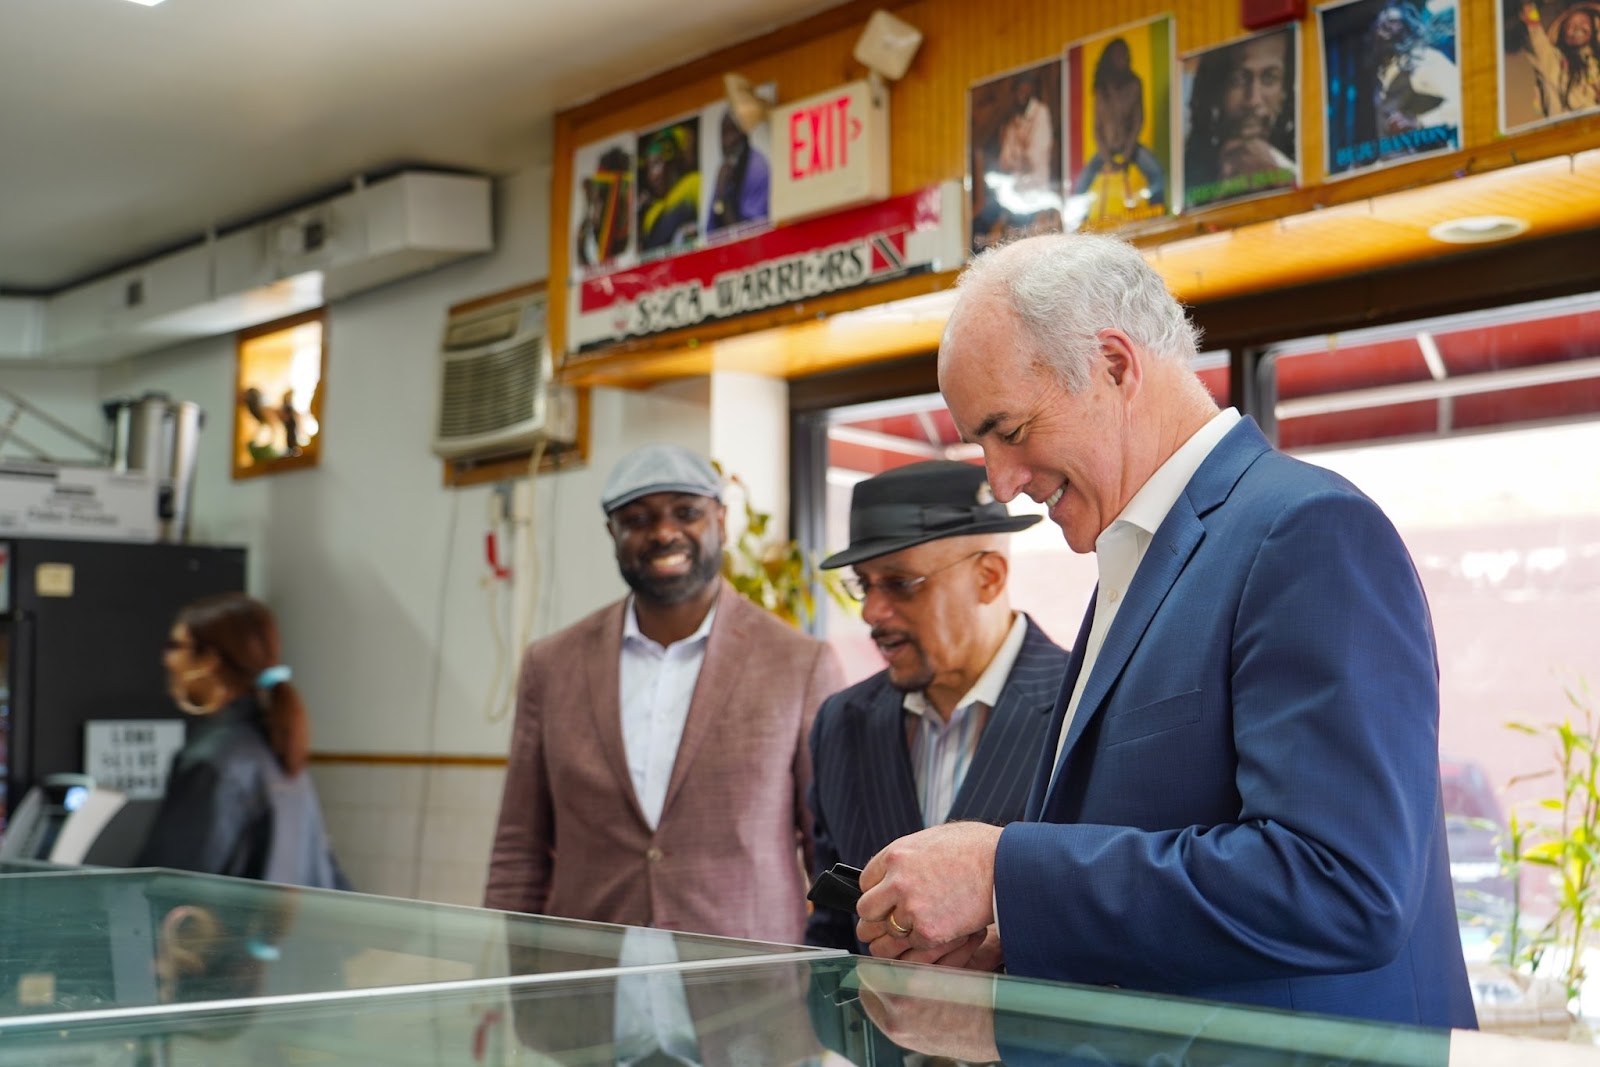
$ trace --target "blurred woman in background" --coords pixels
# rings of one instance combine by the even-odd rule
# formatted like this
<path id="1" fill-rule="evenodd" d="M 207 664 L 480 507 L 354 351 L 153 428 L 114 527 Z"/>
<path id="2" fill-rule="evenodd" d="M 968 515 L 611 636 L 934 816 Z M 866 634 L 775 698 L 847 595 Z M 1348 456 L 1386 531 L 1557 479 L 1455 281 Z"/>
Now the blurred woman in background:
<path id="1" fill-rule="evenodd" d="M 314 788 L 305 769 L 310 749 L 306 709 L 280 657 L 278 626 L 267 606 L 240 593 L 202 599 L 180 610 L 165 646 L 164 660 L 170 694 L 191 719 L 186 744 L 173 760 L 164 797 L 138 864 L 327 888 L 350 888 L 332 854 Z"/>

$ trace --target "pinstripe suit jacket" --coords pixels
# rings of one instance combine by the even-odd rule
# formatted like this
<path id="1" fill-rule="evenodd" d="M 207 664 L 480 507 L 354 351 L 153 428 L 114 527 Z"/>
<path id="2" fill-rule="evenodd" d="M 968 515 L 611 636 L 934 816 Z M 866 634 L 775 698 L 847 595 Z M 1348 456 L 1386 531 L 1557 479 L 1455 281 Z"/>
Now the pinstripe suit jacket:
<path id="1" fill-rule="evenodd" d="M 889 684 L 886 670 L 827 699 L 819 710 L 809 738 L 815 777 L 808 795 L 815 840 L 813 876 L 838 861 L 860 868 L 892 841 L 924 828 L 907 746 L 902 693 Z M 948 820 L 979 820 L 1000 826 L 1023 817 L 1033 768 L 1036 764 L 1069 657 L 1029 618 L 1026 635 L 996 706 L 991 711 L 963 784 L 952 805 Z M 861 951 L 854 933 L 855 917 L 818 907 L 807 920 L 807 944 Z"/>

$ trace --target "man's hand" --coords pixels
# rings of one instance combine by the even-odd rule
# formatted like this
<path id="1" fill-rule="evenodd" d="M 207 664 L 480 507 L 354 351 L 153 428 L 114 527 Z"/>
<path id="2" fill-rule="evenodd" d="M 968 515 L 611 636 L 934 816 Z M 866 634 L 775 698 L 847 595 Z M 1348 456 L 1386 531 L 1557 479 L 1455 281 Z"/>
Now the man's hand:
<path id="1" fill-rule="evenodd" d="M 864 892 L 856 908 L 860 919 L 856 933 L 875 956 L 932 962 L 924 956 L 909 957 L 910 950 L 934 950 L 934 957 L 941 960 L 948 956 L 966 963 L 981 948 L 988 928 L 993 921 L 994 859 L 1001 828 L 978 822 L 955 822 L 933 827 L 897 840 L 873 857 L 864 870 L 860 881 Z"/>

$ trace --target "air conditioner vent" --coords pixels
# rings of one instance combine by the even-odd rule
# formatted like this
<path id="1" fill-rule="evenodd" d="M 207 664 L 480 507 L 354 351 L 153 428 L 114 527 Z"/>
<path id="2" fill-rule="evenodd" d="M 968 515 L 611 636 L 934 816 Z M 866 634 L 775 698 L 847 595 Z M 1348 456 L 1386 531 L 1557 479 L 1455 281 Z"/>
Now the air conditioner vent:
<path id="1" fill-rule="evenodd" d="M 438 423 L 432 451 L 451 461 L 487 459 L 527 450 L 542 440 L 552 449 L 576 440 L 576 398 L 570 386 L 552 386 L 553 366 L 546 335 L 546 303 L 543 291 L 513 295 L 492 305 L 454 312 L 446 321 L 440 358 Z"/>
<path id="2" fill-rule="evenodd" d="M 439 432 L 441 438 L 473 437 L 501 431 L 527 421 L 543 408 L 544 376 L 541 372 L 543 337 L 516 340 L 510 344 L 456 355 L 446 354 L 444 362 Z"/>

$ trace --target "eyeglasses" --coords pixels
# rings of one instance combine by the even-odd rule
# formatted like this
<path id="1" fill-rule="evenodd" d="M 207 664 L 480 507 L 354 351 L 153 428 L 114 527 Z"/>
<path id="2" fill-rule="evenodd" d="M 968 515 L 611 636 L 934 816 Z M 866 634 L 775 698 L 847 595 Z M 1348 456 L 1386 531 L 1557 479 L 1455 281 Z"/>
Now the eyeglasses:
<path id="1" fill-rule="evenodd" d="M 183 650 L 190 650 L 194 648 L 193 642 L 183 641 L 169 637 L 163 643 L 163 649 L 167 652 L 173 652 Z"/>
<path id="2" fill-rule="evenodd" d="M 840 582 L 848 595 L 860 603 L 875 589 L 892 600 L 902 602 L 911 599 L 931 577 L 968 560 L 988 554 L 990 550 L 980 550 L 954 560 L 920 576 L 903 576 L 893 575 L 877 579 L 863 578 L 855 574 L 841 576 Z"/>

